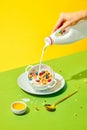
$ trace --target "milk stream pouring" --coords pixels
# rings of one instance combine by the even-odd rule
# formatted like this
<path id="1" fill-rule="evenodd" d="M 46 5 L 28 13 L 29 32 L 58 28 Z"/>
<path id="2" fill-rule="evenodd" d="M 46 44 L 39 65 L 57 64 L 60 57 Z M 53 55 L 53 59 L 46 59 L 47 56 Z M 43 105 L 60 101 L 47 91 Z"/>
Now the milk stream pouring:
<path id="1" fill-rule="evenodd" d="M 87 38 L 87 20 L 81 20 L 80 22 L 73 26 L 66 29 L 64 34 L 57 35 L 59 34 L 59 30 L 57 30 L 57 31 L 53 33 L 49 36 L 45 38 L 45 45 L 48 46 L 52 44 L 66 44 L 75 42 L 85 38 Z"/>

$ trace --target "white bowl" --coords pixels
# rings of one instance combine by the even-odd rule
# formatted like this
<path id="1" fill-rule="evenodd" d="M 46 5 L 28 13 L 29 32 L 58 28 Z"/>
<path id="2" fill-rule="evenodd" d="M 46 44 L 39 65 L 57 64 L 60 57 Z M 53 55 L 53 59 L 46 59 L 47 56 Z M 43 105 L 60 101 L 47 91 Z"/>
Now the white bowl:
<path id="1" fill-rule="evenodd" d="M 29 80 L 29 82 L 34 89 L 39 90 L 43 90 L 54 87 L 57 82 L 55 79 L 55 74 L 53 70 L 48 66 L 44 64 L 41 64 L 41 71 L 42 70 L 48 70 L 52 76 L 52 78 L 51 82 L 48 83 L 44 85 L 40 84 L 35 84 L 37 83 L 33 80 Z M 33 70 L 39 71 L 37 70 L 39 70 L 39 66 L 40 64 L 38 64 L 33 66 L 31 65 L 27 66 L 25 69 L 25 70 L 27 74 L 27 78 L 29 74 L 33 72 Z"/>
<path id="2" fill-rule="evenodd" d="M 27 108 L 27 107 L 26 103 L 25 103 L 21 101 L 16 101 L 11 104 L 11 109 L 13 113 L 17 114 L 21 115 L 19 114 L 24 114 L 26 112 Z"/>

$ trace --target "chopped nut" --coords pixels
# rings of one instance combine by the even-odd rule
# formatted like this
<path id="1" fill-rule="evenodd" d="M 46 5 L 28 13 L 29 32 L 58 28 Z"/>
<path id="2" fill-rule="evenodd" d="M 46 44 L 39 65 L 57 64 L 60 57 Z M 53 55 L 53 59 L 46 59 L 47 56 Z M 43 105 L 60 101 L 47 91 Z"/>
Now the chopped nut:
<path id="1" fill-rule="evenodd" d="M 77 113 L 74 113 L 74 116 L 78 116 Z"/>
<path id="2" fill-rule="evenodd" d="M 59 72 L 62 72 L 62 69 L 60 69 Z"/>
<path id="3" fill-rule="evenodd" d="M 85 79 L 84 82 L 85 83 L 87 84 L 87 79 Z"/>
<path id="4" fill-rule="evenodd" d="M 82 109 L 83 109 L 83 106 L 79 107 Z"/>
<path id="5" fill-rule="evenodd" d="M 39 111 L 39 110 L 38 106 L 33 107 L 35 108 L 35 110 Z"/>

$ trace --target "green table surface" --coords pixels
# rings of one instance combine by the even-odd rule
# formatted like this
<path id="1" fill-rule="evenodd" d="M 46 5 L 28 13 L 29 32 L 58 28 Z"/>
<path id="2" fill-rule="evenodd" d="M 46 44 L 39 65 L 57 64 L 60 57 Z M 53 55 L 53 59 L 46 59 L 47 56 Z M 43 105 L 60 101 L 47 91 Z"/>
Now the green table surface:
<path id="1" fill-rule="evenodd" d="M 17 83 L 17 79 L 24 71 L 26 66 L 16 69 L 0 73 L 0 130 L 30 130 L 80 130 L 87 130 L 87 51 L 83 51 L 83 52 L 76 53 L 71 55 L 60 58 L 59 58 L 44 62 L 44 63 L 48 65 L 56 72 L 60 74 L 65 78 L 66 84 L 64 88 L 58 92 L 50 95 L 39 96 L 37 95 L 32 95 L 23 91 L 18 85 Z M 13 114 L 10 108 L 11 103 L 15 101 L 20 100 L 20 101 L 24 98 L 28 98 L 31 100 L 27 103 L 29 110 L 26 114 L 20 116 Z M 44 108 L 43 104 L 44 102 L 49 103 L 53 103 L 59 100 L 67 95 L 78 88 L 79 88 L 79 91 L 74 95 L 58 105 L 57 104 L 57 108 L 55 112 L 49 112 Z M 34 108 L 38 105 L 39 110 L 38 111 Z"/>

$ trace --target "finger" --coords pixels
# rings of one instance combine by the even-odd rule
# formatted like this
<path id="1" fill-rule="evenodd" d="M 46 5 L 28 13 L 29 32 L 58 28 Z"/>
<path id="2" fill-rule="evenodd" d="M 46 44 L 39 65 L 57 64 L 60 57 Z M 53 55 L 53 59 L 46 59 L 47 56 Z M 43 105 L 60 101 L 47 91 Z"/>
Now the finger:
<path id="1" fill-rule="evenodd" d="M 59 29 L 63 31 L 68 27 L 71 26 L 71 22 L 68 21 L 64 23 Z"/>
<path id="2" fill-rule="evenodd" d="M 60 18 L 57 23 L 52 32 L 54 32 L 63 25 L 64 20 L 61 18 Z"/>

